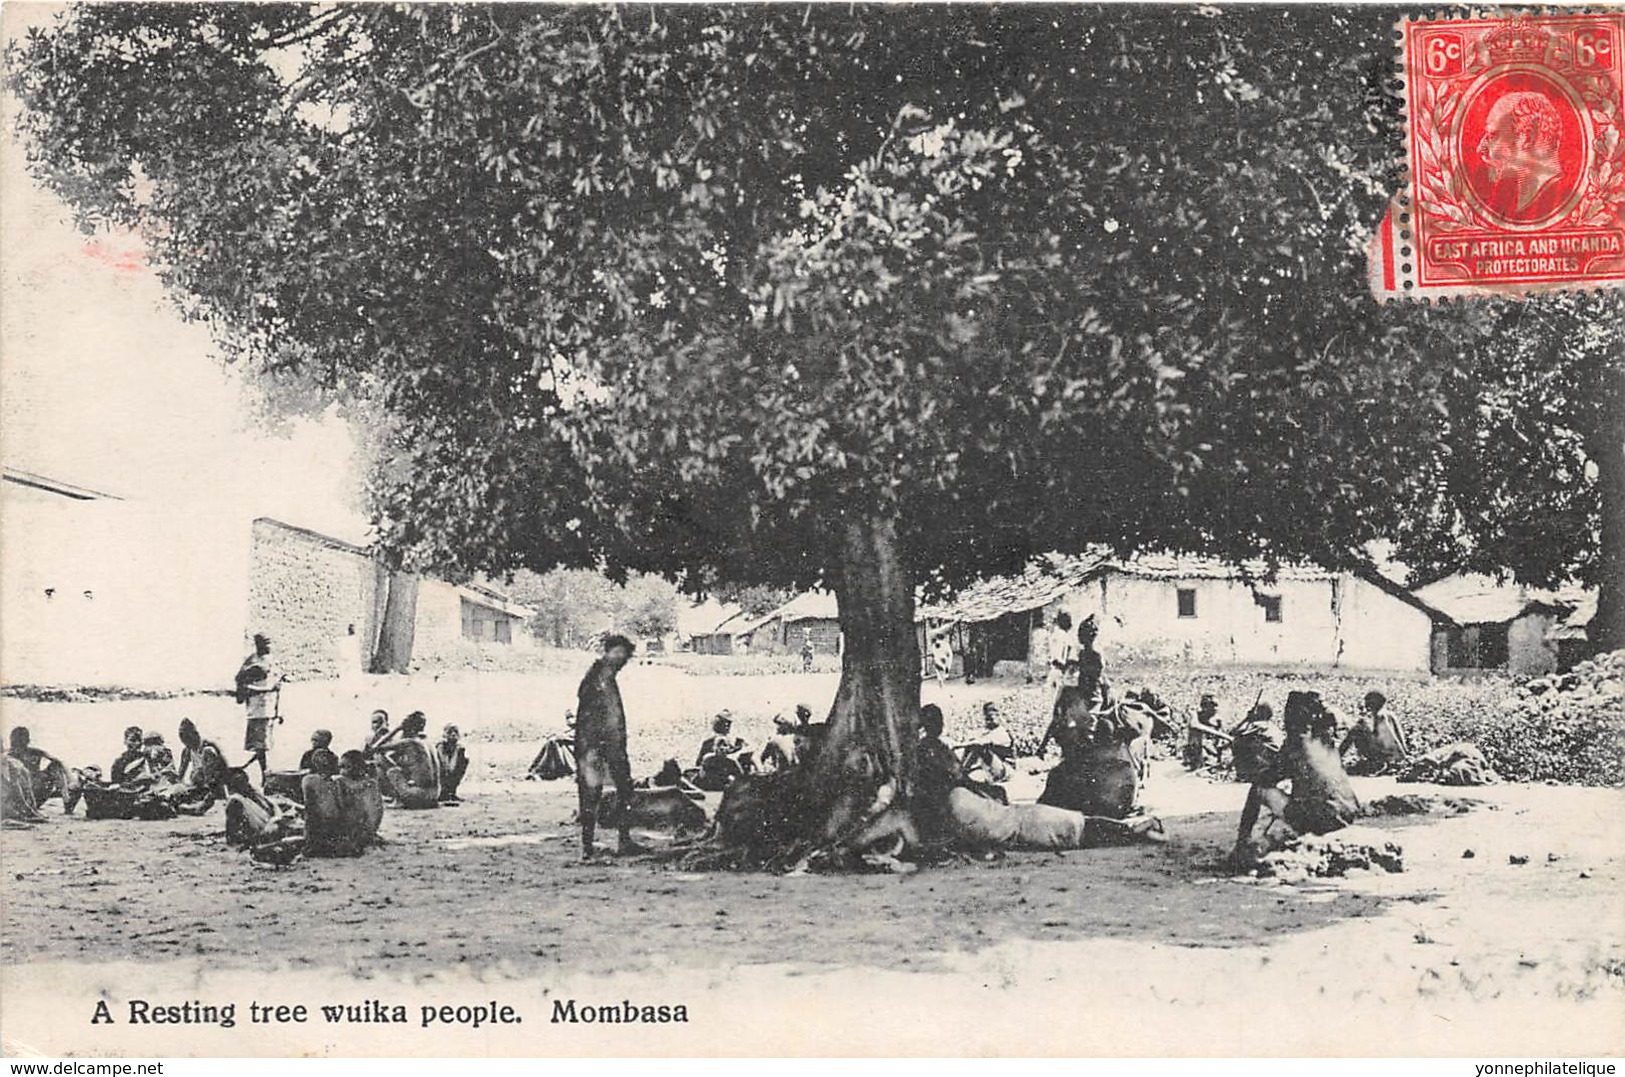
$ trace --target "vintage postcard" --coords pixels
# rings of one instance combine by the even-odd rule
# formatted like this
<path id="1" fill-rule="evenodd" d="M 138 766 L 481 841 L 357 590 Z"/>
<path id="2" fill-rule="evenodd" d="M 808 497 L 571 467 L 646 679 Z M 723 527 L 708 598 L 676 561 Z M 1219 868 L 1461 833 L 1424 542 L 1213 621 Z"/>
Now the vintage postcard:
<path id="1" fill-rule="evenodd" d="M 7 1057 L 1114 1056 L 1465 1057 L 1563 1065 L 1625 1050 L 1625 348 L 1620 10 L 1446 12 L 1361 6 L 1104 5 L 115 3 L 8 3 L 0 196 L 0 1037 Z"/>

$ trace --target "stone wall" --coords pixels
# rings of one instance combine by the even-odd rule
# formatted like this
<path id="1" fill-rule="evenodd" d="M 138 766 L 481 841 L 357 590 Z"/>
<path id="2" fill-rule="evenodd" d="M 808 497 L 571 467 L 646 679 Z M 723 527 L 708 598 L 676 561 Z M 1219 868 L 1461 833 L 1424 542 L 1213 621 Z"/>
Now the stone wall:
<path id="1" fill-rule="evenodd" d="M 368 661 L 377 630 L 380 590 L 375 561 L 366 550 L 328 537 L 263 518 L 253 523 L 249 593 L 249 634 L 263 632 L 273 640 L 273 656 L 284 673 L 298 679 L 338 676 L 342 654 L 347 665 L 352 659 L 363 665 Z M 353 625 L 359 642 L 344 643 L 348 627 Z"/>

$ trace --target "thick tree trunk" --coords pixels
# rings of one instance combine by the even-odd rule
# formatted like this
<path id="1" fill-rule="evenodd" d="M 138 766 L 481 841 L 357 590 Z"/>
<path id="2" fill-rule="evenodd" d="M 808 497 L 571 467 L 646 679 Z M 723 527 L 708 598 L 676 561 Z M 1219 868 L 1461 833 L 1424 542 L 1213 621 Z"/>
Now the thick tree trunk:
<path id="1" fill-rule="evenodd" d="M 1588 630 L 1588 639 L 1595 651 L 1608 651 L 1625 648 L 1625 414 L 1618 413 L 1625 405 L 1625 394 L 1621 394 L 1615 406 L 1616 413 L 1591 442 L 1589 448 L 1597 467 L 1601 498 L 1600 559 L 1598 608 Z"/>
<path id="2" fill-rule="evenodd" d="M 386 567 L 380 562 L 379 572 L 380 584 L 385 588 L 385 603 L 376 648 L 369 668 L 372 673 L 405 673 L 409 671 L 413 651 L 418 587 L 417 574 Z"/>
<path id="3" fill-rule="evenodd" d="M 830 730 L 815 773 L 816 788 L 830 799 L 827 836 L 833 837 L 854 821 L 853 810 L 882 783 L 892 781 L 900 799 L 906 799 L 911 785 L 920 694 L 920 669 L 914 622 L 914 580 L 902 549 L 895 520 L 878 515 L 863 517 L 852 515 L 841 524 L 841 572 L 836 585 L 843 642 L 841 679 L 829 719 Z"/>

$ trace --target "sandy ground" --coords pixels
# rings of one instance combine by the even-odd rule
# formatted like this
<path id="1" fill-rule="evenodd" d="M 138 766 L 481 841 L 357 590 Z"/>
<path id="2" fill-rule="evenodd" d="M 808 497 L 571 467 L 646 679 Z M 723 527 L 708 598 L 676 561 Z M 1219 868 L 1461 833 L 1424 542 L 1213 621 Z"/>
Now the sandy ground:
<path id="1" fill-rule="evenodd" d="M 1406 850 L 1406 871 L 1291 886 L 1223 877 L 1216 864 L 1230 843 L 1244 790 L 1159 766 L 1149 793 L 1174 839 L 1166 846 L 1009 856 L 897 876 L 850 877 L 689 874 L 644 859 L 578 866 L 570 784 L 516 781 L 533 743 L 481 743 L 463 807 L 387 814 L 384 846 L 361 859 L 262 868 L 223 847 L 220 815 L 147 824 L 54 817 L 47 826 L 0 835 L 4 896 L 0 1011 L 10 1052 L 97 1053 L 844 1053 L 1463 1054 L 1612 1055 L 1625 1048 L 1625 888 L 1620 885 L 1625 792 L 1507 785 L 1469 792 L 1485 803 L 1473 812 L 1383 821 Z M 127 1026 L 121 1007 L 129 999 L 315 1002 L 380 998 L 409 1004 L 410 1025 L 321 1025 L 155 1028 Z M 121 726 L 190 713 L 233 730 L 231 708 L 196 700 L 15 708 L 6 700 L 7 722 L 31 721 L 44 745 L 80 761 L 65 745 L 115 743 Z M 628 678 L 629 707 L 663 707 L 681 724 L 744 692 L 823 704 L 834 679 L 694 678 L 652 667 Z M 489 729 L 563 709 L 547 684 L 482 680 L 474 707 L 466 683 L 411 687 L 431 716 L 463 699 Z M 551 1023 L 554 1000 L 686 1004 L 688 1025 L 591 1026 Z M 512 1003 L 525 1025 L 420 1029 L 418 1005 L 468 1000 Z M 1445 793 L 1372 779 L 1359 784 L 1367 799 L 1392 791 Z M 120 1015 L 115 1026 L 89 1024 L 98 998 Z M 1016 795 L 1035 795 L 1038 779 L 1025 776 Z"/>

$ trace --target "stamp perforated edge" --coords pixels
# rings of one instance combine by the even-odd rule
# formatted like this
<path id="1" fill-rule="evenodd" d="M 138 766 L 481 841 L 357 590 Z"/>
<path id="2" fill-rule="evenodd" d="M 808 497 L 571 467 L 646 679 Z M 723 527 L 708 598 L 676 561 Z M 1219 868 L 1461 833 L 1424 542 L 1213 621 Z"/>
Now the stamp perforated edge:
<path id="1" fill-rule="evenodd" d="M 1427 305 L 1485 298 L 1514 299 L 1541 296 L 1598 294 L 1625 290 L 1625 280 L 1538 282 L 1499 285 L 1469 284 L 1424 287 L 1417 278 L 1415 252 L 1410 248 L 1413 181 L 1410 154 L 1412 121 L 1405 44 L 1407 26 L 1414 23 L 1582 16 L 1625 17 L 1625 7 L 1547 5 L 1535 7 L 1454 7 L 1442 10 L 1403 14 L 1393 23 L 1393 72 L 1384 87 L 1399 100 L 1401 141 L 1391 170 L 1396 189 L 1370 240 L 1370 286 L 1378 303 L 1409 303 Z M 1391 273 L 1394 285 L 1386 286 L 1383 278 Z"/>

